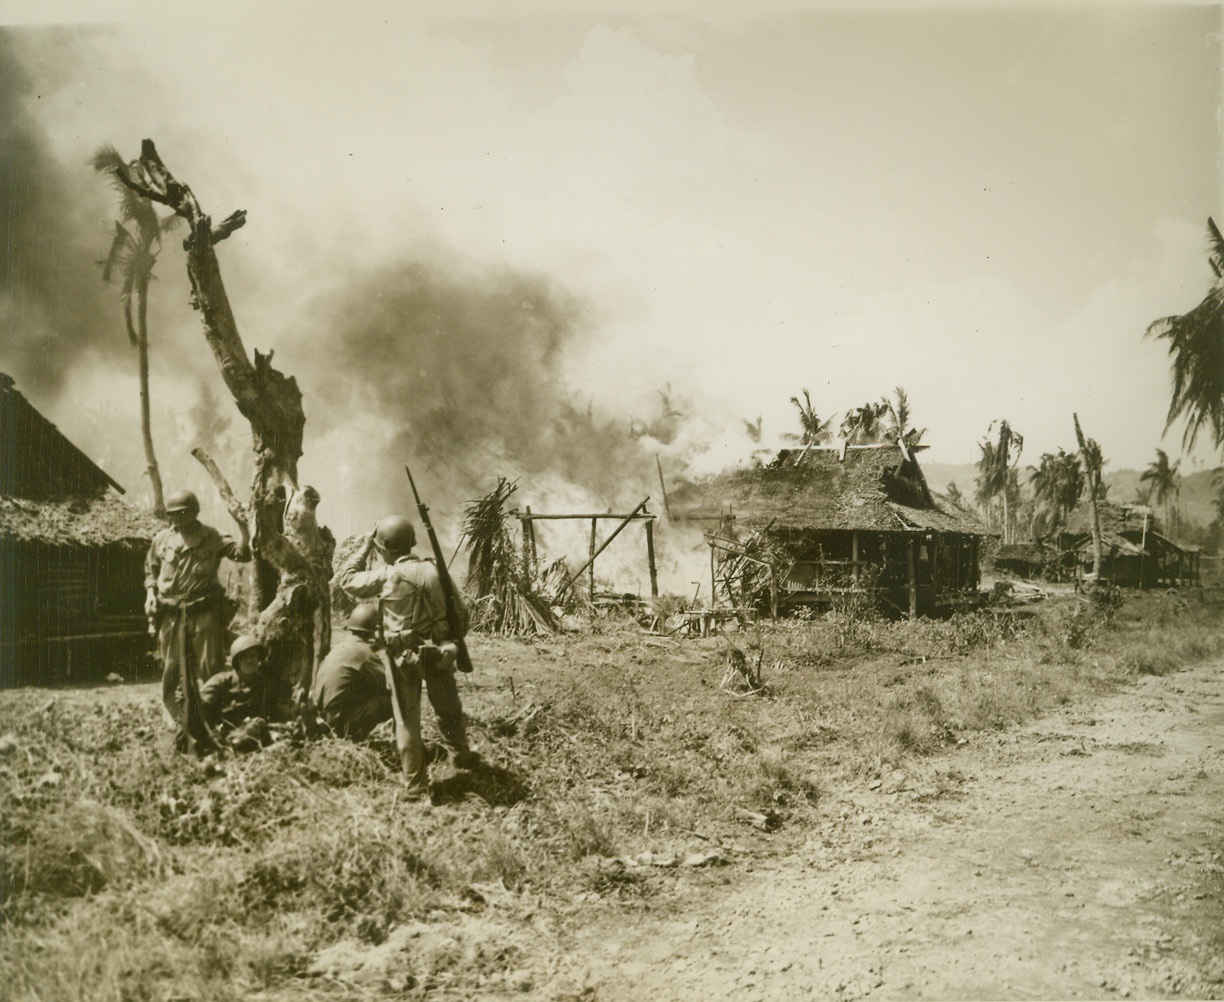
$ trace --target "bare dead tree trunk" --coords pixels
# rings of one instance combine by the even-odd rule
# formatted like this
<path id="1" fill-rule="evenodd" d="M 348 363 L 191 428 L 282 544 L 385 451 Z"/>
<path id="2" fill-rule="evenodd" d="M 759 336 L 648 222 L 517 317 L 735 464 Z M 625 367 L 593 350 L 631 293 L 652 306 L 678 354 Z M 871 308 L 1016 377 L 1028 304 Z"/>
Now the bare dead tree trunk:
<path id="1" fill-rule="evenodd" d="M 1078 444 L 1087 482 L 1090 511 L 1090 526 L 1093 549 L 1093 575 L 1098 582 L 1102 563 L 1102 548 L 1099 515 L 1097 503 L 1100 471 L 1089 452 L 1077 415 L 1073 413 L 1073 417 Z"/>
<path id="2" fill-rule="evenodd" d="M 252 613 L 258 612 L 258 634 L 268 648 L 271 662 L 281 667 L 280 711 L 290 713 L 289 689 L 308 685 L 330 642 L 330 599 L 328 586 L 334 542 L 329 531 L 318 526 L 313 512 L 320 496 L 310 487 L 299 490 L 297 477 L 305 420 L 297 382 L 272 367 L 272 353 L 247 356 L 222 278 L 214 246 L 245 224 L 245 211 L 234 212 L 215 228 L 188 186 L 178 181 L 161 160 L 152 141 L 145 139 L 140 158 L 116 169 L 117 179 L 138 194 L 165 205 L 186 221 L 190 232 L 184 242 L 193 308 L 200 312 L 204 334 L 235 403 L 251 426 L 255 469 L 248 515 L 254 552 Z"/>

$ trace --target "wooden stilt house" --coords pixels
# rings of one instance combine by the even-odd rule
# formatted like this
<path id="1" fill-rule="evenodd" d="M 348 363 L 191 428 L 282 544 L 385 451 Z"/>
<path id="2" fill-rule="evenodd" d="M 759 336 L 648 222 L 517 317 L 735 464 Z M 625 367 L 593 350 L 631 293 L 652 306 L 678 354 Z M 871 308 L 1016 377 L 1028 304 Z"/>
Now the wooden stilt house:
<path id="1" fill-rule="evenodd" d="M 711 545 L 712 579 L 716 599 L 734 603 L 746 597 L 726 570 L 749 561 L 757 605 L 779 613 L 797 605 L 826 606 L 845 593 L 870 593 L 883 610 L 904 616 L 940 615 L 975 606 L 978 601 L 980 540 L 991 533 L 965 511 L 935 502 L 916 457 L 917 449 L 890 444 L 781 450 L 769 465 L 726 473 L 704 484 L 687 485 L 674 492 L 669 505 L 672 517 L 701 524 Z"/>
<path id="2" fill-rule="evenodd" d="M 1200 553 L 1197 547 L 1181 545 L 1166 536 L 1153 510 L 1148 506 L 1097 501 L 1102 547 L 1102 578 L 1123 587 L 1153 588 L 1200 584 Z M 1081 504 L 1075 508 L 1058 538 L 1059 549 L 1065 554 L 1072 573 L 1078 575 L 1090 572 L 1094 563 L 1089 505 Z"/>
<path id="3" fill-rule="evenodd" d="M 96 680 L 111 672 L 127 670 L 144 658 L 150 646 L 143 611 L 143 560 L 158 524 L 155 518 L 135 510 L 120 497 L 123 490 L 21 395 L 10 376 L 0 376 L 0 685 Z"/>

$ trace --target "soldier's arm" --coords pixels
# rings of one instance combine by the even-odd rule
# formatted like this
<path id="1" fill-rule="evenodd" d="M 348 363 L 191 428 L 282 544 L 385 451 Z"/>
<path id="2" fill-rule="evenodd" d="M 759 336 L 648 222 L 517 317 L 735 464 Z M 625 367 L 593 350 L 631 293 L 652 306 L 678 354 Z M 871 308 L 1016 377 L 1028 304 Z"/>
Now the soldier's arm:
<path id="1" fill-rule="evenodd" d="M 161 563 L 159 551 L 159 539 L 161 534 L 159 531 L 154 537 L 146 556 L 145 567 L 145 580 L 146 596 L 144 610 L 146 616 L 152 625 L 156 625 L 155 620 L 158 610 L 158 599 L 157 580 L 159 575 Z"/>
<path id="2" fill-rule="evenodd" d="M 355 598 L 370 598 L 380 596 L 383 585 L 383 574 L 379 571 L 365 569 L 374 543 L 370 538 L 366 537 L 359 548 L 342 563 L 336 575 L 336 583 L 345 593 Z"/>
<path id="3" fill-rule="evenodd" d="M 161 533 L 160 531 L 154 535 L 146 556 L 145 565 L 145 586 L 147 590 L 155 590 L 161 564 L 159 549 L 159 544 Z"/>
<path id="4" fill-rule="evenodd" d="M 200 696 L 201 708 L 206 719 L 210 725 L 216 727 L 220 720 L 222 712 L 230 694 L 230 677 L 229 672 L 220 672 L 208 680 L 200 689 Z"/>
<path id="5" fill-rule="evenodd" d="M 221 555 L 237 562 L 249 562 L 252 557 L 251 547 L 245 541 L 238 541 L 227 535 L 221 535 Z"/>

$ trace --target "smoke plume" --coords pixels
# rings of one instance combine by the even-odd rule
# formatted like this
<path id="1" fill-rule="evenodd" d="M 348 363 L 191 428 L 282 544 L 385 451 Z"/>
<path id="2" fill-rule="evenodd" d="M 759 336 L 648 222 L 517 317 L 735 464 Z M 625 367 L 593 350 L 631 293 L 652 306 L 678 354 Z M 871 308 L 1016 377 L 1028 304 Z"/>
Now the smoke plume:
<path id="1" fill-rule="evenodd" d="M 29 104 L 38 100 L 30 79 L 17 60 L 10 35 L 0 31 L 0 121 L 3 125 L 0 153 L 0 260 L 0 325 L 5 331 L 3 364 L 23 389 L 50 394 L 58 392 L 69 372 L 79 364 L 96 359 L 100 339 L 112 333 L 99 322 L 100 316 L 119 318 L 114 290 L 104 285 L 95 261 L 105 256 L 105 216 L 95 231 L 90 210 L 105 205 L 105 187 L 97 184 L 91 198 L 78 191 L 69 172 L 58 163 L 42 131 L 29 110 Z"/>

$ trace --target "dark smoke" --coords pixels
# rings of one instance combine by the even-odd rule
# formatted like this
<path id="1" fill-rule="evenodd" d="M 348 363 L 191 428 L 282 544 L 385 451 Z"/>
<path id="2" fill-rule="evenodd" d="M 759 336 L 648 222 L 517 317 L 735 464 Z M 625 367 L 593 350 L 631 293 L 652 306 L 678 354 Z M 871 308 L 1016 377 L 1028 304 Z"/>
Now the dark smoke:
<path id="1" fill-rule="evenodd" d="M 84 193 L 54 156 L 44 131 L 30 110 L 37 107 L 38 96 L 17 55 L 16 34 L 0 30 L 0 310 L 0 323 L 4 331 L 2 364 L 23 389 L 50 396 L 58 392 L 71 369 L 96 355 L 101 344 L 122 336 L 121 319 L 114 289 L 104 285 L 96 261 L 105 256 L 108 235 L 93 228 L 91 208 L 101 204 L 106 192 L 101 184 Z M 87 172 L 83 163 L 77 176 Z"/>
<path id="2" fill-rule="evenodd" d="M 604 507 L 623 505 L 636 488 L 625 483 L 653 470 L 651 456 L 631 438 L 625 419 L 599 418 L 589 405 L 570 396 L 562 382 L 561 365 L 568 347 L 588 334 L 582 303 L 542 276 L 507 270 L 471 274 L 419 262 L 402 262 L 353 279 L 342 294 L 318 310 L 330 323 L 318 340 L 336 364 L 325 385 L 313 387 L 332 419 L 356 408 L 379 412 L 397 428 L 388 457 L 376 457 L 382 470 L 411 459 L 453 503 L 483 494 L 495 487 L 498 477 L 521 478 L 526 488 L 534 477 L 548 475 L 580 488 Z"/>

